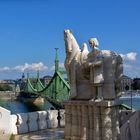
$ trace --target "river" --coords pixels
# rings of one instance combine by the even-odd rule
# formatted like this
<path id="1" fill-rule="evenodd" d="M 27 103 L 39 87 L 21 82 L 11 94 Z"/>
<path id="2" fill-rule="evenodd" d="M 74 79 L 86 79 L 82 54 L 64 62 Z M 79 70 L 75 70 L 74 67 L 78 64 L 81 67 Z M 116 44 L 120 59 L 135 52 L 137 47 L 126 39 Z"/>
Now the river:
<path id="1" fill-rule="evenodd" d="M 140 96 L 135 97 L 137 96 L 133 97 L 132 97 L 132 101 L 131 98 L 131 97 L 125 97 L 121 98 L 122 102 L 127 105 L 131 107 L 132 104 L 132 108 L 134 108 L 136 110 L 140 110 Z"/>
<path id="2" fill-rule="evenodd" d="M 0 102 L 0 106 L 1 106 L 11 111 L 12 114 L 19 113 L 24 113 L 36 111 L 45 110 L 54 109 L 54 106 L 46 100 L 45 101 L 43 105 L 37 105 L 39 106 L 28 104 L 26 104 L 17 100 L 2 100 L 1 98 Z"/>

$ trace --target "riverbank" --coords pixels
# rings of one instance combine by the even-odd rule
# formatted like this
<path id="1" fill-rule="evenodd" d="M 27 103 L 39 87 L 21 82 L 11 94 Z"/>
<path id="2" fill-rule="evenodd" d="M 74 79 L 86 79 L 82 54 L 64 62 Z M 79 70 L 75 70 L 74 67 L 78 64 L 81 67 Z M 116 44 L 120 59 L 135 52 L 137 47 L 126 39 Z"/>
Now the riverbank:
<path id="1" fill-rule="evenodd" d="M 16 99 L 16 95 L 15 92 L 7 91 L 0 91 L 0 100 L 7 100 Z"/>

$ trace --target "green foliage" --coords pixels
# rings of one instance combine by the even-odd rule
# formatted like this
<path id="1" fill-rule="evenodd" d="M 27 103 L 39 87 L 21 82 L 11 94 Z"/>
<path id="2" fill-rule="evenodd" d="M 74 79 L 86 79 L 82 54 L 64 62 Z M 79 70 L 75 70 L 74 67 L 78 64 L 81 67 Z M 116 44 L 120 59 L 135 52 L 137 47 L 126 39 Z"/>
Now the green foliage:
<path id="1" fill-rule="evenodd" d="M 125 87 L 126 92 L 127 91 L 129 90 L 129 86 L 127 84 Z"/>
<path id="2" fill-rule="evenodd" d="M 12 87 L 10 85 L 6 84 L 0 84 L 0 91 L 12 91 Z"/>
<path id="3" fill-rule="evenodd" d="M 15 140 L 15 135 L 11 134 L 10 138 L 8 139 L 11 140 Z"/>

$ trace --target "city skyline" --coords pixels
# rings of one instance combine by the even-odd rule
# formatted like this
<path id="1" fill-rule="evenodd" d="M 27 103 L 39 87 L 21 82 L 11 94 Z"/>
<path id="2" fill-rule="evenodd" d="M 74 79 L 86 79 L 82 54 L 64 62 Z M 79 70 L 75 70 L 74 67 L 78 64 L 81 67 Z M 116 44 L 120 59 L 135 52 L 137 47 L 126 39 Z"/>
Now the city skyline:
<path id="1" fill-rule="evenodd" d="M 55 48 L 59 48 L 58 54 L 59 56 L 59 61 L 62 68 L 65 66 L 63 65 L 65 58 L 65 49 L 63 33 L 64 29 L 70 29 L 73 33 L 78 42 L 81 48 L 83 42 L 86 42 L 88 45 L 88 39 L 91 37 L 96 37 L 99 41 L 99 48 L 104 49 L 111 50 L 121 54 L 124 60 L 124 74 L 133 78 L 136 77 L 140 77 L 140 55 L 140 48 L 139 50 L 140 42 L 139 38 L 140 34 L 140 27 L 139 29 L 140 21 L 139 15 L 140 11 L 139 6 L 140 2 L 137 0 L 126 0 L 122 1 L 120 0 L 116 1 L 110 0 L 106 1 L 100 0 L 87 0 L 79 1 L 81 0 L 73 1 L 75 0 L 68 1 L 62 0 L 58 1 L 54 0 L 33 0 L 18 0 L 20 1 L 14 0 L 0 1 L 0 46 L 1 50 L 0 59 L 0 79 L 14 79 L 21 78 L 22 73 L 25 72 L 25 74 L 28 72 L 35 75 L 37 70 L 40 70 L 40 76 L 53 74 L 54 68 L 55 52 Z"/>

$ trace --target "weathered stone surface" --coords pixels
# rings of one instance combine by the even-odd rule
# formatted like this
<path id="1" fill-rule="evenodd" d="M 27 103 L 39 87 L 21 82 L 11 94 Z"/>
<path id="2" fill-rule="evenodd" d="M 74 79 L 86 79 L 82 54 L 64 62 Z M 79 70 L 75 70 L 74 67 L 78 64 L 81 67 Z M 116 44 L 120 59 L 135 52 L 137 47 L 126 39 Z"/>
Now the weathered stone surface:
<path id="1" fill-rule="evenodd" d="M 119 88 L 120 80 L 123 71 L 122 60 L 121 56 L 114 52 L 107 50 L 100 50 L 98 49 L 99 43 L 97 39 L 92 37 L 89 41 L 90 47 L 91 45 L 92 51 L 90 52 L 88 51 L 87 46 L 84 42 L 83 46 L 83 50 L 81 51 L 79 46 L 76 40 L 70 30 L 65 30 L 64 32 L 64 36 L 66 51 L 66 56 L 65 65 L 71 90 L 71 99 L 80 100 L 87 100 L 91 99 L 99 101 L 100 100 L 112 100 L 116 98 L 119 94 L 120 89 Z"/>
<path id="2" fill-rule="evenodd" d="M 17 121 L 18 119 L 17 123 L 18 133 L 20 134 L 29 132 L 28 119 L 28 113 L 19 113 L 21 114 L 17 114 L 18 118 Z"/>
<path id="3" fill-rule="evenodd" d="M 58 122 L 57 118 L 58 112 L 57 110 L 48 110 L 47 123 L 48 128 L 57 128 L 58 126 Z"/>
<path id="4" fill-rule="evenodd" d="M 11 129 L 9 125 L 11 124 L 11 116 L 10 118 L 11 112 L 10 111 L 2 107 L 0 107 L 0 130 L 4 132 L 2 133 L 11 133 Z"/>
<path id="5" fill-rule="evenodd" d="M 16 127 L 17 119 L 17 115 L 13 114 L 11 116 L 11 133 L 14 134 L 18 134 L 17 125 Z"/>
<path id="6" fill-rule="evenodd" d="M 72 100 L 65 103 L 65 106 L 66 112 L 71 112 L 71 117 L 67 118 L 68 113 L 66 116 L 65 134 L 65 138 L 68 140 L 68 139 L 87 140 L 97 140 L 95 139 L 103 140 L 101 139 L 108 140 L 117 140 L 119 133 L 120 133 L 119 128 L 118 117 L 115 117 L 116 113 L 115 107 L 112 105 L 104 104 L 108 106 L 103 106 L 104 102 L 103 104 L 101 103 L 94 102 L 94 100 L 91 104 L 91 101 L 81 101 L 75 100 L 77 101 Z M 68 129 L 69 125 L 71 129 Z"/>
<path id="7" fill-rule="evenodd" d="M 39 130 L 38 121 L 38 116 L 39 118 L 38 112 L 32 112 L 28 113 L 28 123 L 29 131 L 35 131 Z"/>
<path id="8" fill-rule="evenodd" d="M 127 122 L 121 127 L 120 132 L 121 130 L 120 139 L 123 140 L 132 140 L 131 137 L 130 129 L 129 122 L 130 121 Z"/>
<path id="9" fill-rule="evenodd" d="M 46 112 L 48 111 L 38 111 L 38 120 L 39 130 L 46 129 L 47 127 L 47 121 L 46 121 L 48 113 Z"/>
<path id="10" fill-rule="evenodd" d="M 11 116 L 11 112 L 1 107 L 0 108 L 0 131 L 7 134 L 20 134 L 32 132 L 32 131 L 36 131 L 48 128 L 57 128 L 58 126 L 58 110 L 40 111 L 26 113 L 12 114 Z M 62 124 L 61 127 L 64 127 L 65 123 L 64 124 L 65 117 L 64 110 L 60 110 L 61 114 L 61 119 L 63 118 L 63 122 L 59 124 Z M 62 115 L 64 115 L 64 119 L 62 116 Z"/>
<path id="11" fill-rule="evenodd" d="M 60 121 L 60 127 L 65 127 L 65 111 L 66 110 L 62 109 L 60 111 L 60 118 L 61 116 Z"/>
<path id="12" fill-rule="evenodd" d="M 131 125 L 129 125 L 130 129 L 130 132 L 132 139 L 139 140 L 140 138 L 140 111 L 136 111 L 138 112 L 134 112 L 136 113 L 133 115 L 134 116 L 129 119 L 130 120 L 129 124 Z"/>
<path id="13" fill-rule="evenodd" d="M 70 139 L 71 137 L 71 128 L 72 122 L 72 118 L 71 105 L 70 106 L 69 102 L 67 106 L 65 106 L 65 115 L 66 119 L 65 120 L 65 124 L 67 124 L 67 128 L 65 125 L 65 137 L 66 139 Z"/>

